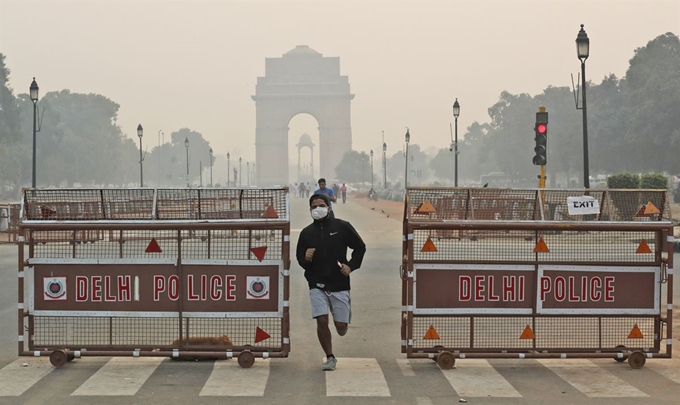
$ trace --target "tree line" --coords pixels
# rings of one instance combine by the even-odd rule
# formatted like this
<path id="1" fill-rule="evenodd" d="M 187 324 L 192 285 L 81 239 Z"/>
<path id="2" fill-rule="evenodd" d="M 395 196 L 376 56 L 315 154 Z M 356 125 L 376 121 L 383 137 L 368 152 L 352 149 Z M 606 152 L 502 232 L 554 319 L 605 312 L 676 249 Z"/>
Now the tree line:
<path id="1" fill-rule="evenodd" d="M 646 46 L 636 49 L 623 79 L 612 74 L 604 77 L 600 83 L 588 82 L 587 87 L 587 99 L 589 170 L 591 176 L 624 172 L 645 173 L 653 172 L 680 173 L 680 41 L 677 35 L 669 32 L 650 41 Z M 477 183 L 482 175 L 494 172 L 503 172 L 515 186 L 536 187 L 538 167 L 533 165 L 535 112 L 543 105 L 549 113 L 547 156 L 548 187 L 583 187 L 583 140 L 582 111 L 576 109 L 572 88 L 548 86 L 540 95 L 515 94 L 505 91 L 500 94 L 499 100 L 488 109 L 490 121 L 485 123 L 473 122 L 459 137 L 459 185 Z M 454 156 L 450 148 L 447 135 L 441 139 L 446 146 L 434 151 L 422 151 L 417 144 L 411 144 L 409 151 L 409 185 L 439 184 L 452 185 L 454 177 Z M 350 152 L 336 169 L 339 178 L 349 181 L 360 181 L 369 158 L 365 153 Z M 396 187 L 402 184 L 405 174 L 405 157 L 402 150 L 387 156 L 388 186 Z M 378 184 L 382 183 L 382 151 L 374 157 L 374 168 Z M 418 140 L 417 130 L 411 129 L 412 140 Z"/>

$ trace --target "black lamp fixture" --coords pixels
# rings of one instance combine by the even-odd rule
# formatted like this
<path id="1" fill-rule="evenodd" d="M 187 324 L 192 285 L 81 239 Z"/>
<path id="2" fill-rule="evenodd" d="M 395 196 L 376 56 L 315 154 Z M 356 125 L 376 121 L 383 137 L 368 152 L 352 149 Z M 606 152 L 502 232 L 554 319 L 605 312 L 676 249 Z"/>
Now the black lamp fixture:
<path id="1" fill-rule="evenodd" d="M 30 87 L 30 98 L 33 103 L 33 138 L 32 161 L 32 188 L 36 188 L 36 137 L 37 129 L 36 125 L 37 113 L 37 103 L 39 96 L 39 88 L 37 83 L 34 77 Z"/>

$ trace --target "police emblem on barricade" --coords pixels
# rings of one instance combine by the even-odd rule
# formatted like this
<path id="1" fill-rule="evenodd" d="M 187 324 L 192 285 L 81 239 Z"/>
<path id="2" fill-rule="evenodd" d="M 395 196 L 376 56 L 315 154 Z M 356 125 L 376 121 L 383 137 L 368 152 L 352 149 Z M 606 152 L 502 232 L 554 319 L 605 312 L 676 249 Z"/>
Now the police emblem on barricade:
<path id="1" fill-rule="evenodd" d="M 269 299 L 269 277 L 247 276 L 247 299 Z"/>
<path id="2" fill-rule="evenodd" d="M 44 298 L 46 301 L 59 300 L 67 300 L 67 286 L 66 277 L 44 277 L 43 282 Z"/>

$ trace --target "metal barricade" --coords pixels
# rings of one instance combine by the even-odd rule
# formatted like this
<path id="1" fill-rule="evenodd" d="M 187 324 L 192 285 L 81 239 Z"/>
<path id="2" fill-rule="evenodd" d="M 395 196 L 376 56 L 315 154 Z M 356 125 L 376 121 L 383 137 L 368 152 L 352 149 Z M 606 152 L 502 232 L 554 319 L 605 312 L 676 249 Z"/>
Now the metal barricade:
<path id="1" fill-rule="evenodd" d="M 632 368 L 642 368 L 647 358 L 670 358 L 672 353 L 673 229 L 666 190 L 526 190 L 471 188 L 409 188 L 405 199 L 402 280 L 402 352 L 410 358 L 431 357 L 443 368 L 452 368 L 456 358 L 588 358 L 609 357 L 619 361 L 627 360 Z"/>
<path id="2" fill-rule="evenodd" d="M 10 203 L 8 204 L 0 204 L 0 243 L 16 243 L 20 235 L 20 231 L 18 227 L 21 204 L 19 203 Z"/>
<path id="3" fill-rule="evenodd" d="M 19 238 L 19 355 L 49 356 L 53 365 L 58 367 L 75 358 L 83 356 L 167 356 L 175 359 L 198 358 L 222 359 L 236 357 L 242 367 L 251 367 L 255 358 L 287 357 L 290 350 L 289 313 L 290 224 L 288 190 L 282 189 L 27 189 L 23 192 L 21 228 L 27 239 Z M 28 258 L 24 253 L 25 244 L 28 248 Z"/>

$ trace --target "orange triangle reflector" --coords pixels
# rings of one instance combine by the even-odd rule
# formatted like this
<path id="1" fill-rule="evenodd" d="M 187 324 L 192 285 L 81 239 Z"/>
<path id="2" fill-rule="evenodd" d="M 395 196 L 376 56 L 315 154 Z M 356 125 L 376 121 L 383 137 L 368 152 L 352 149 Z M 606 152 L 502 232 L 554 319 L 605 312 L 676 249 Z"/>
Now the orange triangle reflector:
<path id="1" fill-rule="evenodd" d="M 535 339 L 535 335 L 530 326 L 527 324 L 524 330 L 520 336 L 519 339 Z"/>
<path id="2" fill-rule="evenodd" d="M 640 243 L 636 251 L 637 254 L 649 253 L 653 253 L 652 252 L 649 246 L 645 240 L 643 238 Z"/>
<path id="3" fill-rule="evenodd" d="M 640 207 L 640 208 L 635 215 L 635 217 L 644 217 L 645 213 L 645 205 L 644 205 Z"/>
<path id="4" fill-rule="evenodd" d="M 535 247 L 533 251 L 535 253 L 541 252 L 545 252 L 546 253 L 550 251 L 546 244 L 542 238 L 540 238 Z"/>
<path id="5" fill-rule="evenodd" d="M 268 205 L 262 217 L 265 218 L 279 218 L 279 217 L 274 208 L 270 205 Z"/>
<path id="6" fill-rule="evenodd" d="M 267 246 L 261 246 L 263 247 L 259 247 L 251 248 L 250 250 L 256 257 L 261 263 L 263 260 L 267 250 Z"/>
<path id="7" fill-rule="evenodd" d="M 152 238 L 145 251 L 147 253 L 162 253 L 162 250 L 157 242 L 155 238 Z"/>
<path id="8" fill-rule="evenodd" d="M 647 215 L 656 214 L 660 214 L 660 212 L 658 208 L 651 202 L 649 202 L 645 205 L 644 214 Z"/>
<path id="9" fill-rule="evenodd" d="M 416 208 L 416 213 L 421 214 L 431 213 L 435 213 L 436 211 L 432 204 L 427 199 L 425 202 L 421 203 L 417 209 Z"/>
<path id="10" fill-rule="evenodd" d="M 270 338 L 270 335 L 262 329 L 260 327 L 256 327 L 255 339 L 255 343 L 258 343 L 267 339 Z"/>
<path id="11" fill-rule="evenodd" d="M 434 327 L 433 326 L 431 324 L 428 330 L 424 336 L 423 339 L 428 340 L 436 340 L 440 339 L 440 337 L 438 333 Z"/>
<path id="12" fill-rule="evenodd" d="M 45 219 L 49 218 L 56 214 L 56 210 L 50 208 L 44 205 L 40 206 L 40 207 L 42 218 Z"/>
<path id="13" fill-rule="evenodd" d="M 634 325 L 631 331 L 628 336 L 629 339 L 642 339 L 643 337 L 643 335 L 637 324 L 634 324 Z"/>
<path id="14" fill-rule="evenodd" d="M 421 249 L 421 252 L 437 252 L 438 250 L 432 240 L 428 237 L 427 241 L 426 241 Z"/>

